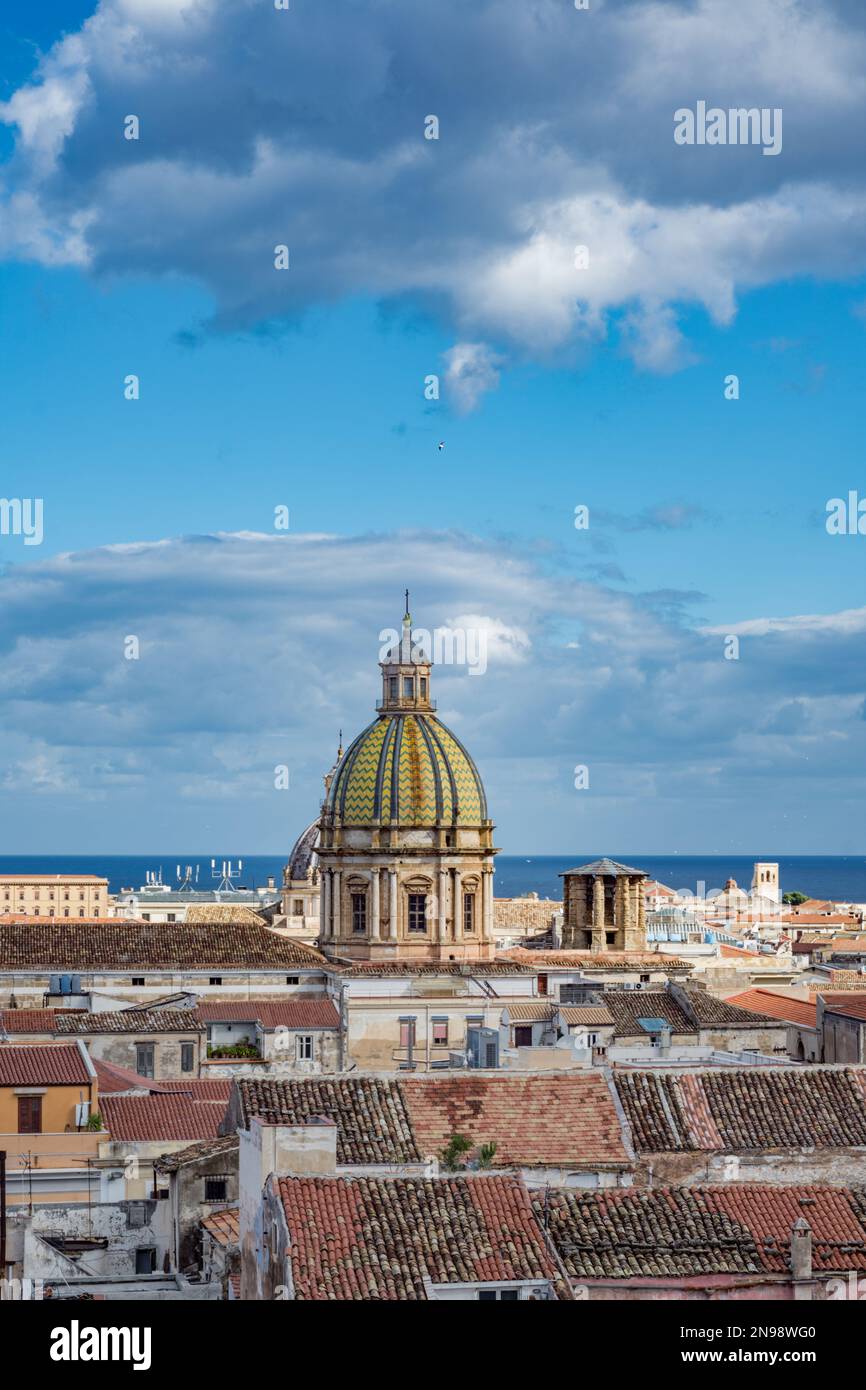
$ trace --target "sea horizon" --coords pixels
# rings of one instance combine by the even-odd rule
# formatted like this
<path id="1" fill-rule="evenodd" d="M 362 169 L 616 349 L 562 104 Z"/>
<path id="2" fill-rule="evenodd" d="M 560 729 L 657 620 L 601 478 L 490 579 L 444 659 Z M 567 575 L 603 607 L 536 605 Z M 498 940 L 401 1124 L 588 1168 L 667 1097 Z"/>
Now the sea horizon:
<path id="1" fill-rule="evenodd" d="M 673 889 L 699 893 L 721 889 L 730 877 L 743 889 L 750 888 L 753 863 L 767 861 L 779 864 L 781 892 L 798 891 L 813 897 L 859 902 L 866 901 L 866 855 L 646 855 L 624 852 L 606 856 L 634 866 Z M 271 876 L 279 888 L 287 855 L 197 854 L 176 852 L 127 855 L 92 854 L 0 855 L 0 874 L 27 872 L 36 874 L 91 873 L 108 878 L 110 893 L 143 886 L 148 873 L 160 873 L 166 889 L 178 886 L 177 867 L 184 873 L 188 864 L 199 870 L 198 889 L 202 892 L 219 886 L 221 862 L 229 858 L 235 867 L 241 860 L 244 867 L 234 882 L 247 888 L 263 888 Z M 494 892 L 497 897 L 515 897 L 534 892 L 543 898 L 561 898 L 560 873 L 604 856 L 590 852 L 583 854 L 559 855 L 498 854 L 495 863 Z M 211 859 L 217 860 L 216 877 L 212 876 Z"/>

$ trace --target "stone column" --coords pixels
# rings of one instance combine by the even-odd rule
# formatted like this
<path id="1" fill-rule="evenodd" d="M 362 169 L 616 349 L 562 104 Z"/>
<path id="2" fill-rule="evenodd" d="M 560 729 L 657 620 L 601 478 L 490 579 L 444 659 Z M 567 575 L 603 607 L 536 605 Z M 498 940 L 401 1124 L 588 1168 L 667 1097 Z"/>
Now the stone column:
<path id="1" fill-rule="evenodd" d="M 491 871 L 485 870 L 482 879 L 482 939 L 488 941 L 493 940 L 493 880 Z"/>
<path id="2" fill-rule="evenodd" d="M 438 922 L 436 932 L 436 938 L 440 944 L 447 941 L 447 899 L 448 871 L 440 868 L 438 872 Z"/>
<path id="3" fill-rule="evenodd" d="M 389 939 L 396 942 L 398 936 L 398 901 L 397 872 L 392 869 L 389 873 Z"/>
<path id="4" fill-rule="evenodd" d="M 592 925 L 594 930 L 604 927 L 604 881 L 602 877 L 598 876 L 593 881 L 593 894 Z"/>
<path id="5" fill-rule="evenodd" d="M 464 939 L 463 920 L 463 899 L 462 876 L 460 869 L 454 871 L 453 888 L 453 915 L 454 941 L 460 941 Z"/>
<path id="6" fill-rule="evenodd" d="M 593 881 L 592 926 L 591 951 L 596 952 L 602 952 L 606 950 L 606 938 L 604 914 L 605 907 L 604 896 L 605 885 L 602 877 L 595 877 Z"/>
<path id="7" fill-rule="evenodd" d="M 336 869 L 333 873 L 332 895 L 333 911 L 333 933 L 335 939 L 339 939 L 341 932 L 341 871 Z"/>
<path id="8" fill-rule="evenodd" d="M 326 869 L 322 876 L 320 920 L 321 924 L 321 934 L 323 939 L 330 939 L 330 917 L 331 895 L 331 871 Z"/>
<path id="9" fill-rule="evenodd" d="M 373 868 L 371 875 L 371 897 L 370 901 L 371 927 L 370 934 L 372 940 L 380 940 L 380 877 L 378 868 Z"/>

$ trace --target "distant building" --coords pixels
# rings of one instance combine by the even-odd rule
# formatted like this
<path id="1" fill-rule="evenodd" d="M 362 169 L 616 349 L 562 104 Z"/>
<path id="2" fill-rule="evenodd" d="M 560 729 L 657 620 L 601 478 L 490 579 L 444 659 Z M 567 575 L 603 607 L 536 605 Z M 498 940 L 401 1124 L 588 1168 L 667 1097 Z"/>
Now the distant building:
<path id="1" fill-rule="evenodd" d="M 753 897 L 766 898 L 778 904 L 781 900 L 779 864 L 772 862 L 756 862 L 754 865 L 751 889 Z"/>
<path id="2" fill-rule="evenodd" d="M 109 916 L 108 893 L 108 879 L 93 875 L 64 875 L 2 874 L 0 878 L 0 917 L 12 914 L 36 917 L 77 918 L 96 918 Z"/>
<path id="3" fill-rule="evenodd" d="M 92 1013 L 81 1009 L 58 1015 L 55 1026 L 56 1036 L 82 1038 L 91 1057 L 131 1069 L 146 1079 L 175 1080 L 198 1077 L 200 1068 L 204 1026 L 195 1009 L 126 1009 Z"/>
<path id="4" fill-rule="evenodd" d="M 7 1151 L 7 1198 L 10 1204 L 85 1201 L 99 1193 L 99 1174 L 92 1169 L 101 1135 L 98 1126 L 99 1103 L 97 1075 L 83 1043 L 72 1042 L 58 1044 L 30 1045 L 6 1042 L 0 1045 L 0 1146 Z"/>
<path id="5" fill-rule="evenodd" d="M 587 949 L 595 953 L 611 951 L 642 951 L 646 945 L 645 900 L 643 884 L 647 877 L 644 871 L 604 858 L 560 874 L 564 881 L 563 945 L 568 948 Z"/>

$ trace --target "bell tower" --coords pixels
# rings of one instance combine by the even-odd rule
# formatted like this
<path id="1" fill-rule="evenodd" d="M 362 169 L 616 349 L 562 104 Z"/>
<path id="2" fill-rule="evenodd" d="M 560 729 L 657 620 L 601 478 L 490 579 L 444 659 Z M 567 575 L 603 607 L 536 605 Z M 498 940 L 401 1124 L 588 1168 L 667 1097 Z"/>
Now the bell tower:
<path id="1" fill-rule="evenodd" d="M 409 609 L 409 593 L 407 588 L 405 592 L 405 611 L 403 619 L 401 636 L 384 661 L 379 663 L 382 674 L 382 698 L 376 707 L 382 715 L 408 711 L 429 712 L 436 708 L 430 698 L 430 682 L 431 662 L 427 654 L 412 642 L 412 621 Z"/>

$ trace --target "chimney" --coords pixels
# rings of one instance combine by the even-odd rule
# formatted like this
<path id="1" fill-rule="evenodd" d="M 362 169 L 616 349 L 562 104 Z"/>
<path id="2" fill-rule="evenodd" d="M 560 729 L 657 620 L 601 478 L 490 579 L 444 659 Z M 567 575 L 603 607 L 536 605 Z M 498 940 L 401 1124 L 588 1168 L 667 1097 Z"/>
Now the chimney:
<path id="1" fill-rule="evenodd" d="M 241 1277 L 242 1299 L 261 1297 L 261 1271 L 260 1264 L 263 1211 L 263 1190 L 270 1175 L 332 1177 L 336 1169 L 337 1127 L 331 1118 L 317 1114 L 292 1125 L 271 1122 L 258 1116 L 251 1117 L 249 1131 L 239 1129 L 239 1240 L 241 1255 Z"/>
<path id="2" fill-rule="evenodd" d="M 812 1233 L 811 1228 L 805 1218 L 801 1217 L 794 1223 L 791 1233 L 791 1267 L 795 1299 L 811 1300 L 812 1296 Z"/>

